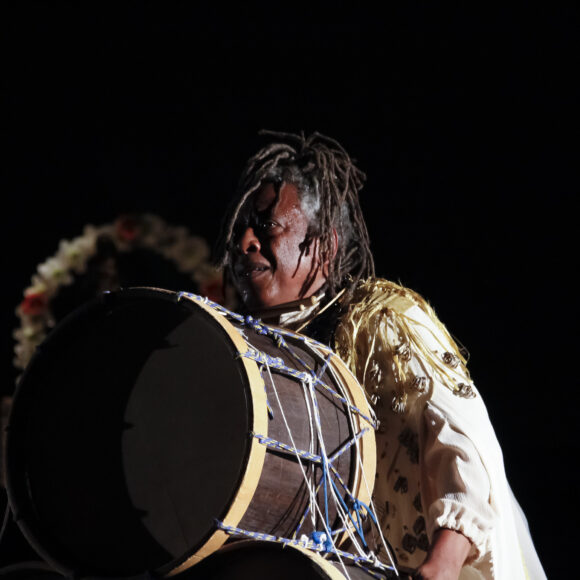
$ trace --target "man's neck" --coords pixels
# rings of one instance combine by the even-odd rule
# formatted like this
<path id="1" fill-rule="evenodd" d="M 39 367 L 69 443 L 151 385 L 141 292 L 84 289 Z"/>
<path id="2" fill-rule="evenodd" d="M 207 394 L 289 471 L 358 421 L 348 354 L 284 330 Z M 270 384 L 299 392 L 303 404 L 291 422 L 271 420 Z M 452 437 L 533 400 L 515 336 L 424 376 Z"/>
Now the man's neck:
<path id="1" fill-rule="evenodd" d="M 291 327 L 296 325 L 296 323 L 304 321 L 316 312 L 323 297 L 324 297 L 324 292 L 302 299 L 278 305 L 268 308 L 254 310 L 250 312 L 253 317 L 261 319 L 264 323 L 269 324 L 287 327 Z"/>

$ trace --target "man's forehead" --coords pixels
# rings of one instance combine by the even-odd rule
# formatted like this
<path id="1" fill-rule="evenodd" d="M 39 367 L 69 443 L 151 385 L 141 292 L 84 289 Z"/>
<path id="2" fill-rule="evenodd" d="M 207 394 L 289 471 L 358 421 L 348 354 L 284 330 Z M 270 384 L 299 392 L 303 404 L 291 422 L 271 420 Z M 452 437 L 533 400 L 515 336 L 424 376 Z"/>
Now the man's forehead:
<path id="1" fill-rule="evenodd" d="M 264 216 L 280 216 L 290 214 L 303 213 L 303 210 L 298 190 L 294 184 L 284 182 L 279 188 L 277 184 L 267 182 L 260 187 L 256 192 L 250 195 L 243 205 L 239 212 L 235 222 L 235 227 L 239 234 L 239 228 L 243 228 L 247 226 L 249 222 L 259 215 Z"/>
<path id="2" fill-rule="evenodd" d="M 273 209 L 279 199 L 279 194 L 276 190 L 276 188 L 273 183 L 265 183 L 258 191 L 252 195 L 251 203 L 254 210 L 258 213 L 262 213 L 270 209 Z"/>
<path id="3" fill-rule="evenodd" d="M 300 200 L 298 190 L 294 184 L 285 182 L 279 187 L 272 183 L 265 183 L 253 196 L 252 204 L 254 210 L 258 213 L 277 210 L 284 213 L 285 212 L 301 208 Z"/>

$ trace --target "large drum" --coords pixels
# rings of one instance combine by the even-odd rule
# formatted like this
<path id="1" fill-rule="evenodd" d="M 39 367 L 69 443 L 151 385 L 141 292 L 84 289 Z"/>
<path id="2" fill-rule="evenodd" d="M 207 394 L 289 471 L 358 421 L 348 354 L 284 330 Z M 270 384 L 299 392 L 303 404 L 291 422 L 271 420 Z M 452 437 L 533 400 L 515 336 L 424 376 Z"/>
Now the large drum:
<path id="1" fill-rule="evenodd" d="M 331 350 L 302 336 L 275 329 L 227 311 L 197 296 L 141 287 L 107 294 L 69 315 L 42 344 L 21 380 L 14 400 L 7 442 L 7 473 L 10 504 L 21 530 L 37 552 L 61 574 L 75 578 L 165 576 L 179 574 L 219 548 L 231 537 L 250 537 L 285 544 L 340 544 L 341 535 L 331 530 L 356 528 L 361 505 L 369 504 L 375 470 L 373 419 L 360 386 Z"/>

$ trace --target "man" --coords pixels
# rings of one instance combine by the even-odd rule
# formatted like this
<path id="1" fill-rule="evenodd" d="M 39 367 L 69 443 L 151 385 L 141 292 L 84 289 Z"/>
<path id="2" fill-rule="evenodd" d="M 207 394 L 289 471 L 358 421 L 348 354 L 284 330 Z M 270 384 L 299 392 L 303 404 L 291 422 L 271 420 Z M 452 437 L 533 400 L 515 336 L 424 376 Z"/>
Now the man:
<path id="1" fill-rule="evenodd" d="M 277 139 L 250 159 L 240 179 L 239 191 L 224 223 L 220 244 L 222 261 L 246 309 L 266 322 L 291 327 L 332 345 L 364 386 L 382 424 L 377 435 L 377 476 L 374 498 L 380 517 L 380 524 L 401 566 L 413 570 L 419 579 L 484 578 L 504 579 L 545 578 L 522 515 L 505 479 L 501 452 L 480 396 L 470 378 L 461 353 L 428 304 L 417 293 L 387 281 L 374 279 L 374 268 L 367 231 L 357 197 L 365 178 L 343 148 L 335 141 L 317 134 L 309 136 L 267 133 Z"/>

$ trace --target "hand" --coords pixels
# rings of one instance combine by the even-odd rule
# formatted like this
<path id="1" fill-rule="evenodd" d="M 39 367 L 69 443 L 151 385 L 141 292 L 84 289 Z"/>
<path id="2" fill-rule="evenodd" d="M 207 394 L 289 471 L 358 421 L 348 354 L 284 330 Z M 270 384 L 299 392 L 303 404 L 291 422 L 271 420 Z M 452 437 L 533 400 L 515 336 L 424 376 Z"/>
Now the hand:
<path id="1" fill-rule="evenodd" d="M 458 532 L 446 529 L 440 529 L 434 534 L 434 539 L 425 562 L 417 569 L 413 578 L 419 580 L 458 580 L 461 569 L 468 555 L 471 548 L 471 544 L 470 540 Z"/>
<path id="2" fill-rule="evenodd" d="M 458 580 L 459 575 L 461 568 L 457 569 L 451 567 L 447 564 L 444 563 L 442 568 L 432 563 L 425 563 L 419 567 L 412 577 L 415 580 Z"/>

